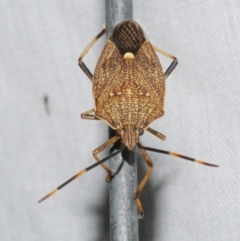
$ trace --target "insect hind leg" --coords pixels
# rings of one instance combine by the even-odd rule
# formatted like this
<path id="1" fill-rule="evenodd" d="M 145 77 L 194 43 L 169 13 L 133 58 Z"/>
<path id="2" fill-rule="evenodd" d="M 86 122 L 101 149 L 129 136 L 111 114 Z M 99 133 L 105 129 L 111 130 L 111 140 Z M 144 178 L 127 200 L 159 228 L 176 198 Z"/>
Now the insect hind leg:
<path id="1" fill-rule="evenodd" d="M 175 68 L 176 67 L 178 63 L 177 58 L 163 50 L 155 46 L 153 46 L 154 50 L 172 59 L 173 60 L 169 67 L 167 69 L 164 74 L 165 75 L 165 79 L 167 79 L 167 78 Z"/>
<path id="2" fill-rule="evenodd" d="M 103 29 L 92 41 L 91 41 L 85 49 L 80 56 L 78 60 L 78 64 L 79 66 L 82 70 L 89 78 L 91 81 L 93 76 L 91 72 L 82 60 L 83 58 L 94 44 L 98 39 L 106 33 L 106 28 L 104 24 Z"/>

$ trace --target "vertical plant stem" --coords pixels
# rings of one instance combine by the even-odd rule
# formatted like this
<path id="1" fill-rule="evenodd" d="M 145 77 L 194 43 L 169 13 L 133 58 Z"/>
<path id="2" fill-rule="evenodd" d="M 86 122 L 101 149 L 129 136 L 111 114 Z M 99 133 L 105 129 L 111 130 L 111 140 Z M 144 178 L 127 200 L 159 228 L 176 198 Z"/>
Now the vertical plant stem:
<path id="1" fill-rule="evenodd" d="M 110 184 L 110 241 L 138 241 L 138 214 L 136 206 L 133 197 L 135 191 L 137 187 L 137 170 L 136 151 L 132 151 L 124 150 L 123 155 L 120 154 L 112 158 L 109 163 L 110 169 L 117 173 L 111 181 Z M 107 36 L 117 24 L 125 20 L 132 20 L 133 16 L 133 5 L 132 0 L 106 0 L 106 18 Z M 110 129 L 109 131 L 110 135 L 115 132 Z"/>

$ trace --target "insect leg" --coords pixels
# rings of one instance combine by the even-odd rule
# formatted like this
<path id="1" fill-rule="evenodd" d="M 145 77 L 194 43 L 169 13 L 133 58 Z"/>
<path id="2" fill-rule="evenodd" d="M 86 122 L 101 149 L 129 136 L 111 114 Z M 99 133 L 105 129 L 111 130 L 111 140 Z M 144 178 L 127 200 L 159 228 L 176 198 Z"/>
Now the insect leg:
<path id="1" fill-rule="evenodd" d="M 144 158 L 149 168 L 143 179 L 139 185 L 134 195 L 134 199 L 136 203 L 138 210 L 138 217 L 141 218 L 144 216 L 143 209 L 141 203 L 139 199 L 139 196 L 144 187 L 150 176 L 152 172 L 153 168 L 153 164 L 150 158 L 147 154 L 147 152 L 143 149 L 141 149 L 141 145 L 139 141 L 137 144 L 139 148 L 140 152 Z"/>
<path id="2" fill-rule="evenodd" d="M 175 68 L 176 67 L 178 63 L 177 58 L 168 53 L 161 49 L 155 46 L 153 46 L 154 49 L 160 53 L 172 59 L 173 61 L 167 69 L 164 74 L 165 76 L 165 78 L 167 78 Z"/>
<path id="3" fill-rule="evenodd" d="M 92 74 L 88 68 L 87 67 L 82 60 L 85 55 L 86 55 L 89 50 L 100 37 L 106 33 L 106 28 L 107 27 L 103 26 L 103 30 L 91 41 L 80 56 L 78 60 L 78 64 L 79 66 L 86 75 L 88 76 L 91 81 L 93 76 Z"/>
<path id="4" fill-rule="evenodd" d="M 146 129 L 146 130 L 157 137 L 164 141 L 166 138 L 166 136 L 161 133 L 160 133 L 157 131 L 149 127 Z"/>
<path id="5" fill-rule="evenodd" d="M 97 148 L 93 151 L 93 156 L 98 163 L 100 160 L 97 155 L 109 146 L 113 144 L 118 140 L 120 139 L 120 136 L 115 136 L 113 137 L 103 144 Z M 108 174 L 105 179 L 108 183 L 111 179 L 111 178 L 113 175 L 112 171 L 104 164 L 101 164 L 101 166 L 105 169 Z"/>
<path id="6" fill-rule="evenodd" d="M 81 118 L 83 119 L 94 120 L 100 120 L 94 115 L 89 113 L 93 113 L 95 110 L 96 109 L 92 109 L 90 110 L 89 110 L 81 114 Z"/>

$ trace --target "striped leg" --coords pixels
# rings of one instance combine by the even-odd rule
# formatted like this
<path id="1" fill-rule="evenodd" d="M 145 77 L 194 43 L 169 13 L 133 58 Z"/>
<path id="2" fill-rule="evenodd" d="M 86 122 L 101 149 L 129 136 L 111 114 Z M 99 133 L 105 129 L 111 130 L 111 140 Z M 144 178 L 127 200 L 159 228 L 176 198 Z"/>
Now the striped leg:
<path id="1" fill-rule="evenodd" d="M 107 27 L 103 26 L 103 30 L 91 41 L 80 56 L 78 60 L 78 64 L 79 66 L 82 70 L 89 78 L 91 81 L 93 76 L 91 72 L 88 68 L 84 63 L 82 60 L 83 58 L 94 44 L 98 39 L 106 33 L 106 28 Z"/>
<path id="2" fill-rule="evenodd" d="M 175 68 L 176 67 L 178 63 L 177 58 L 168 53 L 161 49 L 155 46 L 153 46 L 154 49 L 160 53 L 172 59 L 173 60 L 170 66 L 169 66 L 164 74 L 166 79 L 167 79 L 167 78 Z"/>

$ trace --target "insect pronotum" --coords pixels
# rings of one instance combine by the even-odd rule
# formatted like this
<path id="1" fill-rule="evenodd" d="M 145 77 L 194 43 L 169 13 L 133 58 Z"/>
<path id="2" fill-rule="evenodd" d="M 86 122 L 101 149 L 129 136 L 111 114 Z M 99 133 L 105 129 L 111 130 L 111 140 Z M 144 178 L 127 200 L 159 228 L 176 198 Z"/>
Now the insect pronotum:
<path id="1" fill-rule="evenodd" d="M 147 40 L 141 27 L 135 21 L 125 21 L 118 24 L 113 30 L 106 43 L 98 61 L 93 76 L 82 60 L 83 58 L 98 39 L 106 33 L 106 27 L 93 39 L 80 56 L 78 62 L 79 66 L 92 82 L 93 88 L 93 94 L 96 107 L 81 114 L 82 119 L 95 120 L 101 120 L 107 123 L 111 128 L 115 130 L 116 135 L 94 150 L 93 155 L 97 163 L 94 164 L 82 170 L 57 188 L 41 199 L 40 202 L 51 196 L 58 190 L 65 186 L 70 182 L 96 166 L 100 165 L 105 169 L 108 174 L 106 179 L 109 183 L 114 174 L 104 163 L 109 158 L 122 152 L 125 147 L 131 150 L 137 145 L 148 166 L 148 170 L 139 185 L 133 197 L 136 203 L 139 214 L 139 218 L 143 218 L 143 209 L 139 197 L 141 192 L 150 176 L 153 169 L 153 164 L 146 150 L 178 157 L 201 164 L 215 167 L 219 166 L 208 163 L 176 153 L 143 146 L 138 138 L 146 130 L 162 140 L 166 137 L 157 131 L 149 127 L 153 121 L 161 117 L 164 113 L 163 107 L 165 92 L 165 82 L 178 63 L 176 58 L 168 53 L 154 46 Z M 121 147 L 115 152 L 101 160 L 96 156 L 103 150 L 117 142 L 119 139 L 121 142 Z M 156 51 L 172 59 L 172 62 L 164 73 L 156 52 Z"/>

